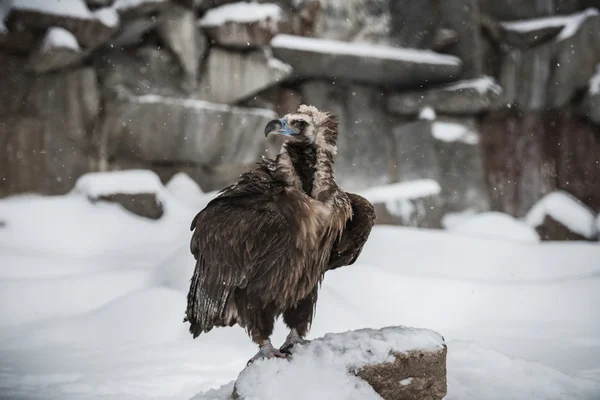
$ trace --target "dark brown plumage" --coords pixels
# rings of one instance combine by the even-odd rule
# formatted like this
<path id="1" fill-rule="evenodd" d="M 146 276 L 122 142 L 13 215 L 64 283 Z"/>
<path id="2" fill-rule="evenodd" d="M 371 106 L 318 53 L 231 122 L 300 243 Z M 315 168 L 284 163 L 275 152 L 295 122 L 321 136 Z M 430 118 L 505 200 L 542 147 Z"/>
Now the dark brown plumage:
<path id="1" fill-rule="evenodd" d="M 311 324 L 320 284 L 326 271 L 354 263 L 370 232 L 374 218 L 373 206 L 359 196 L 345 193 L 336 185 L 333 173 L 333 160 L 336 152 L 337 122 L 333 116 L 308 106 L 301 106 L 297 112 L 267 125 L 266 135 L 272 130 L 287 137 L 282 150 L 275 160 L 263 159 L 257 168 L 241 176 L 237 183 L 225 189 L 196 216 L 192 223 L 191 250 L 197 260 L 188 295 L 188 304 L 185 320 L 190 322 L 190 331 L 194 337 L 217 326 L 232 326 L 236 323 L 245 328 L 260 350 L 254 358 L 285 356 L 269 343 L 274 321 L 280 314 L 291 331 L 283 347 L 301 342 Z"/>

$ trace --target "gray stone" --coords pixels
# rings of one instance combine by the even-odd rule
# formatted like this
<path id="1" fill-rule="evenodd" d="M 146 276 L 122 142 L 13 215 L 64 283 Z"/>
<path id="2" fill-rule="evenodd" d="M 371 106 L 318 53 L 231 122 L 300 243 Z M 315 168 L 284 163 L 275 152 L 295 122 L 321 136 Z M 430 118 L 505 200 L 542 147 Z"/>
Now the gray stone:
<path id="1" fill-rule="evenodd" d="M 429 179 L 405 181 L 384 186 L 380 186 L 364 191 L 360 194 L 373 204 L 377 216 L 376 224 L 391 225 L 437 229 L 442 228 L 442 219 L 445 212 L 444 205 L 444 200 L 441 194 L 441 187 L 436 181 Z"/>
<path id="2" fill-rule="evenodd" d="M 86 5 L 92 10 L 93 10 L 106 7 L 111 7 L 115 1 L 116 0 L 84 0 L 86 1 Z"/>
<path id="3" fill-rule="evenodd" d="M 330 112 L 336 116 L 340 122 L 338 145 L 338 154 L 336 158 L 335 167 L 336 178 L 342 187 L 347 190 L 356 190 L 375 185 L 390 183 L 392 164 L 391 142 L 390 132 L 393 125 L 391 118 L 385 111 L 385 99 L 381 90 L 373 87 L 353 84 L 334 84 L 322 81 L 313 81 L 305 83 L 300 86 L 304 102 Z"/>
<path id="4" fill-rule="evenodd" d="M 16 31 L 0 30 L 0 51 L 6 51 L 10 53 L 23 53 L 27 54 L 33 50 L 38 40 L 38 35 L 33 32 L 20 30 Z"/>
<path id="5" fill-rule="evenodd" d="M 53 6 L 49 3 L 38 3 L 44 7 L 39 7 L 35 10 L 27 8 L 19 8 L 18 5 L 13 5 L 6 18 L 6 25 L 9 31 L 25 31 L 42 32 L 52 27 L 58 27 L 63 28 L 73 33 L 77 39 L 78 43 L 84 48 L 94 48 L 108 41 L 112 35 L 118 31 L 119 20 L 115 11 L 111 9 L 104 9 L 94 12 L 65 14 L 61 14 L 54 11 Z"/>
<path id="6" fill-rule="evenodd" d="M 331 41 L 319 39 L 305 38 L 287 35 L 278 35 L 272 40 L 271 45 L 275 56 L 293 67 L 296 75 L 307 78 L 316 78 L 343 79 L 384 86 L 397 87 L 417 87 L 421 85 L 449 82 L 457 79 L 461 68 L 461 63 L 458 58 L 429 51 L 362 44 Z"/>
<path id="7" fill-rule="evenodd" d="M 52 39 L 58 35 L 70 34 L 59 28 L 50 28 L 45 37 L 32 53 L 30 56 L 28 64 L 29 68 L 38 73 L 60 70 L 80 63 L 89 54 L 81 50 L 76 42 L 70 44 Z"/>
<path id="8" fill-rule="evenodd" d="M 581 6 L 579 0 L 537 0 L 533 1 L 513 0 L 479 0 L 481 11 L 492 16 L 497 19 L 502 20 L 517 20 L 549 16 L 557 14 L 567 14 L 578 11 Z"/>
<path id="9" fill-rule="evenodd" d="M 406 116 L 415 116 L 425 107 L 431 107 L 437 113 L 455 115 L 474 115 L 488 111 L 499 103 L 502 90 L 491 77 L 483 77 L 478 79 L 468 80 L 424 90 L 398 93 L 389 97 L 388 108 L 391 112 Z"/>
<path id="10" fill-rule="evenodd" d="M 433 179 L 441 185 L 441 196 L 444 200 L 444 212 L 451 212 L 472 209 L 483 211 L 489 209 L 490 203 L 487 184 L 483 170 L 483 157 L 479 142 L 479 135 L 475 121 L 471 119 L 457 119 L 441 118 L 434 121 L 424 120 L 402 124 L 394 129 L 396 158 L 394 180 L 399 182 L 418 179 Z"/>
<path id="11" fill-rule="evenodd" d="M 161 14 L 157 31 L 163 42 L 177 57 L 186 77 L 186 85 L 190 90 L 196 87 L 201 61 L 207 49 L 208 44 L 204 35 L 196 26 L 196 17 L 194 11 L 179 5 L 172 5 Z"/>
<path id="12" fill-rule="evenodd" d="M 292 67 L 272 57 L 267 50 L 242 53 L 230 51 L 213 47 L 208 56 L 205 67 L 205 72 L 202 77 L 197 95 L 200 99 L 221 103 L 232 104 L 238 102 L 282 81 L 292 73 Z"/>
<path id="13" fill-rule="evenodd" d="M 554 219 L 550 216 L 546 215 L 542 224 L 534 228 L 539 235 L 542 241 L 580 241 L 593 240 L 575 232 Z"/>
<path id="14" fill-rule="evenodd" d="M 256 47 L 268 45 L 273 37 L 278 33 L 283 17 L 283 11 L 278 5 L 269 3 L 258 6 L 252 3 L 252 7 L 263 7 L 263 15 L 258 15 L 255 20 L 244 20 L 242 23 L 234 18 L 230 19 L 214 17 L 220 13 L 219 8 L 209 10 L 200 21 L 199 24 L 205 31 L 213 43 L 222 46 L 241 48 L 246 49 L 250 47 Z M 244 12 L 242 8 L 239 12 Z"/>
<path id="15" fill-rule="evenodd" d="M 116 159 L 137 160 L 152 164 L 207 166 L 213 168 L 219 165 L 232 164 L 247 164 L 257 161 L 266 148 L 263 131 L 267 123 L 276 116 L 271 110 L 247 109 L 191 99 L 147 95 L 145 96 L 123 96 L 120 100 L 109 104 L 100 132 L 102 137 L 101 152 L 103 160 Z"/>
<path id="16" fill-rule="evenodd" d="M 589 78 L 594 74 L 596 66 L 600 61 L 600 16 L 596 11 L 588 10 L 572 17 L 570 29 L 565 29 L 553 40 L 542 45 L 528 49 L 516 49 L 504 55 L 499 80 L 504 90 L 503 103 L 517 105 L 522 111 L 538 111 L 563 108 L 571 102 L 578 92 L 587 87 Z"/>
<path id="17" fill-rule="evenodd" d="M 483 72 L 483 44 L 481 34 L 479 4 L 479 0 L 444 0 L 439 2 L 440 16 L 440 22 L 443 27 L 452 29 L 457 32 L 458 40 L 452 44 L 445 48 L 445 53 L 451 54 L 460 58 L 462 62 L 461 78 L 465 79 L 479 77 Z M 417 21 L 421 22 L 421 18 L 413 18 Z"/>
<path id="18" fill-rule="evenodd" d="M 123 92 L 127 92 L 136 95 L 155 94 L 169 96 L 180 96 L 185 95 L 183 74 L 174 55 L 167 50 L 149 46 L 145 46 L 124 51 L 118 50 L 98 55 L 95 60 L 96 69 L 106 96 L 110 98 L 118 96 Z"/>
<path id="19" fill-rule="evenodd" d="M 26 73 L 24 66 L 25 61 L 16 58 L 0 57 L 0 61 L 4 67 L 0 75 L 0 96 L 2 103 L 0 109 L 0 196 L 26 192 L 35 192 L 47 194 L 60 194 L 68 191 L 77 177 L 92 168 L 89 150 L 91 135 L 99 113 L 100 99 L 96 84 L 96 76 L 93 69 L 87 68 L 35 77 Z M 3 73 L 10 73 L 10 79 L 4 80 Z"/>
<path id="20" fill-rule="evenodd" d="M 121 48 L 141 44 L 143 36 L 153 29 L 158 25 L 158 18 L 151 16 L 139 16 L 139 17 L 122 22 L 118 33 L 109 41 L 111 48 Z"/>
<path id="21" fill-rule="evenodd" d="M 170 0 L 144 0 L 132 2 L 128 0 L 116 0 L 112 8 L 118 12 L 122 21 L 129 21 L 140 17 L 152 15 L 155 16 L 166 10 L 172 6 Z"/>
<path id="22" fill-rule="evenodd" d="M 119 204 L 128 211 L 139 216 L 155 220 L 161 218 L 164 212 L 162 204 L 158 199 L 155 193 L 126 194 L 118 193 L 116 194 L 104 195 L 89 200 L 93 202 L 102 201 L 115 203 Z"/>

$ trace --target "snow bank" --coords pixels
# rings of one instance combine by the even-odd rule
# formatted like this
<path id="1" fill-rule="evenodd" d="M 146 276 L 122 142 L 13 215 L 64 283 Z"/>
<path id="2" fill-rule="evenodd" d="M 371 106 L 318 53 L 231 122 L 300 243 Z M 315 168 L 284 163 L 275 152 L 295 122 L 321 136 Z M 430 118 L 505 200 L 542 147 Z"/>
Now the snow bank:
<path id="1" fill-rule="evenodd" d="M 114 27 L 120 22 L 117 14 L 113 9 L 102 9 L 92 13 L 88 8 L 84 0 L 12 0 L 12 8 L 53 15 L 63 16 L 82 19 L 95 19 L 108 27 Z"/>
<path id="2" fill-rule="evenodd" d="M 498 85 L 494 78 L 487 76 L 482 76 L 484 77 L 468 80 L 464 80 L 457 83 L 445 85 L 441 87 L 445 90 L 456 90 L 458 91 L 468 89 L 473 89 L 481 94 L 485 94 L 489 92 L 500 94 L 502 93 L 502 89 L 500 85 Z"/>
<path id="3" fill-rule="evenodd" d="M 586 238 L 591 239 L 595 238 L 597 234 L 597 229 L 595 225 L 595 213 L 575 198 L 566 192 L 558 191 L 549 194 L 540 199 L 528 213 L 525 217 L 526 223 L 533 227 L 542 225 L 546 216 L 549 216 L 572 231 Z"/>
<path id="4" fill-rule="evenodd" d="M 584 21 L 590 17 L 599 15 L 600 13 L 596 8 L 589 8 L 581 12 L 567 16 L 559 16 L 508 22 L 501 23 L 505 29 L 525 33 L 541 29 L 553 27 L 563 27 L 556 39 L 558 41 L 566 39 L 572 36 L 577 32 Z"/>
<path id="5" fill-rule="evenodd" d="M 282 9 L 276 4 L 268 4 L 241 2 L 226 4 L 216 8 L 208 10 L 199 23 L 201 27 L 212 27 L 219 26 L 228 22 L 249 23 L 269 19 L 273 21 L 279 21 L 282 17 Z"/>
<path id="6" fill-rule="evenodd" d="M 467 144 L 474 145 L 479 142 L 479 137 L 477 133 L 472 131 L 469 127 L 458 123 L 448 122 L 440 122 L 438 121 L 433 123 L 432 128 L 432 136 L 438 140 L 446 142 L 461 142 Z"/>
<path id="7" fill-rule="evenodd" d="M 441 54 L 426 50 L 419 50 L 361 43 L 353 43 L 333 40 L 309 38 L 291 35 L 279 34 L 274 37 L 271 42 L 271 46 L 293 50 L 308 51 L 331 54 L 339 54 L 367 58 L 374 58 L 414 62 L 426 64 L 459 65 L 461 62 L 459 58 Z"/>
<path id="8" fill-rule="evenodd" d="M 448 347 L 447 363 L 448 371 L 453 371 L 448 373 L 448 394 L 445 399 L 450 400 L 478 399 L 493 400 L 520 399 L 543 400 L 567 399 L 574 400 L 591 400 L 597 398 L 600 393 L 600 383 L 570 376 L 538 363 L 512 358 L 491 349 L 482 347 L 473 342 L 453 341 Z M 486 379 L 490 374 L 496 378 L 490 380 Z"/>
<path id="9" fill-rule="evenodd" d="M 473 215 L 462 222 L 452 226 L 449 230 L 457 233 L 484 238 L 491 238 L 502 239 L 525 243 L 540 243 L 540 238 L 534 228 L 522 221 L 516 219 L 509 215 L 498 212 L 486 212 L 477 215 Z"/>
<path id="10" fill-rule="evenodd" d="M 453 212 L 445 214 L 442 218 L 441 224 L 444 229 L 451 230 L 460 224 L 461 224 L 477 214 L 478 212 L 473 209 L 468 209 L 458 212 Z"/>
<path id="11" fill-rule="evenodd" d="M 373 187 L 362 191 L 361 195 L 374 204 L 379 203 L 383 203 L 390 214 L 400 217 L 405 221 L 409 220 L 415 211 L 423 214 L 426 210 L 416 210 L 414 204 L 410 201 L 418 199 L 437 195 L 441 192 L 441 188 L 438 182 L 430 179 L 424 179 L 422 180 L 417 180 Z"/>
<path id="12" fill-rule="evenodd" d="M 45 53 L 54 49 L 55 48 L 65 48 L 70 49 L 77 52 L 82 51 L 74 35 L 69 31 L 65 29 L 58 27 L 51 27 L 47 32 L 42 42 L 41 51 Z"/>

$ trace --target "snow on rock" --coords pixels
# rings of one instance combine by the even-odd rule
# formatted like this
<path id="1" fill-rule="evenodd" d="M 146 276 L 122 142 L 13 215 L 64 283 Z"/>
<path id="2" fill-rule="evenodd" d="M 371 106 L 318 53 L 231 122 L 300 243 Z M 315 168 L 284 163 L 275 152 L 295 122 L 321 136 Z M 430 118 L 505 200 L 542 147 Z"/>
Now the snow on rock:
<path id="1" fill-rule="evenodd" d="M 596 238 L 598 232 L 595 222 L 596 216 L 594 212 L 575 198 L 566 192 L 562 191 L 558 191 L 549 194 L 540 199 L 527 214 L 524 219 L 526 223 L 533 227 L 540 229 L 544 229 L 544 225 L 550 224 L 549 218 L 568 229 L 570 231 L 587 239 L 592 239 Z M 545 234 L 550 236 L 545 239 L 551 240 L 560 238 L 554 238 L 550 231 Z"/>
<path id="2" fill-rule="evenodd" d="M 133 9 L 147 5 L 154 5 L 168 2 L 168 0 L 116 0 L 113 4 L 112 8 L 119 11 L 125 11 Z"/>
<path id="3" fill-rule="evenodd" d="M 163 203 L 166 192 L 159 178 L 154 172 L 146 170 L 128 170 L 121 171 L 89 173 L 80 177 L 75 184 L 72 192 L 85 195 L 91 202 L 102 201 L 116 202 L 129 211 L 137 215 L 153 219 L 157 219 L 163 216 Z"/>
<path id="4" fill-rule="evenodd" d="M 600 64 L 596 66 L 596 71 L 594 75 L 590 78 L 589 82 L 589 86 L 588 90 L 589 94 L 594 95 L 600 93 Z"/>
<path id="5" fill-rule="evenodd" d="M 282 17 L 282 11 L 279 5 L 267 3 L 263 4 L 259 3 L 241 2 L 227 4 L 208 10 L 199 22 L 201 27 L 213 27 L 222 25 L 228 22 L 245 23 L 250 23 L 258 21 L 270 19 L 274 21 L 279 21 Z"/>
<path id="6" fill-rule="evenodd" d="M 393 112 L 402 115 L 415 115 L 424 107 L 430 107 L 439 113 L 454 115 L 474 115 L 489 110 L 498 103 L 502 93 L 502 89 L 492 77 L 484 76 L 476 79 L 466 80 L 440 86 L 425 90 L 405 91 L 390 96 L 387 107 Z"/>
<path id="7" fill-rule="evenodd" d="M 556 39 L 558 41 L 567 39 L 575 34 L 582 24 L 587 18 L 600 15 L 600 12 L 594 8 L 589 8 L 581 12 L 567 16 L 559 16 L 516 21 L 506 22 L 502 23 L 503 27 L 508 30 L 523 33 L 544 29 L 550 27 L 563 27 Z"/>
<path id="8" fill-rule="evenodd" d="M 55 27 L 59 27 L 67 29 L 77 38 L 77 42 L 84 48 L 94 48 L 106 42 L 118 29 L 119 17 L 116 11 L 110 8 L 105 8 L 94 11 L 90 11 L 84 0 L 13 0 L 7 19 L 10 29 L 40 31 Z"/>
<path id="9" fill-rule="evenodd" d="M 446 351 L 444 340 L 438 333 L 429 330 L 400 327 L 390 327 L 379 329 L 363 329 L 327 335 L 295 350 L 290 360 L 275 359 L 258 361 L 242 371 L 235 384 L 235 392 L 240 399 L 256 399 L 287 400 L 296 398 L 321 400 L 372 399 L 442 399 L 446 393 L 445 355 Z M 196 396 L 195 400 L 208 399 L 207 394 Z M 419 375 L 414 377 L 410 375 L 411 371 Z"/>
<path id="10" fill-rule="evenodd" d="M 466 144 L 473 145 L 479 143 L 479 137 L 477 133 L 472 130 L 467 126 L 453 122 L 445 122 L 437 121 L 432 124 L 432 134 L 435 139 L 445 142 L 456 142 L 458 141 Z"/>
<path id="11" fill-rule="evenodd" d="M 581 113 L 596 124 L 600 124 L 600 64 L 597 64 L 594 73 L 588 82 L 588 89 L 583 98 L 580 105 Z"/>
<path id="12" fill-rule="evenodd" d="M 534 228 L 522 221 L 518 220 L 507 214 L 496 212 L 485 212 L 468 217 L 462 222 L 452 226 L 449 230 L 453 232 L 483 238 L 490 238 L 501 239 L 525 243 L 540 243 L 540 238 Z"/>
<path id="13" fill-rule="evenodd" d="M 43 40 L 41 47 L 41 52 L 47 52 L 53 50 L 57 48 L 64 48 L 69 49 L 73 51 L 80 51 L 81 49 L 75 37 L 72 33 L 65 29 L 58 27 L 53 27 L 48 30 Z"/>
<path id="14" fill-rule="evenodd" d="M 419 113 L 419 119 L 424 120 L 432 121 L 435 120 L 437 116 L 434 109 L 428 106 L 423 108 L 422 108 L 420 112 Z"/>
<path id="15" fill-rule="evenodd" d="M 394 86 L 428 84 L 453 81 L 461 69 L 461 62 L 459 58 L 430 51 L 360 43 L 354 43 L 332 40 L 303 37 L 291 35 L 279 34 L 272 39 L 271 45 L 274 55 L 285 62 L 291 64 L 297 74 L 304 77 L 343 79 L 378 84 L 388 84 Z M 347 67 L 352 64 L 352 68 Z"/>
<path id="16" fill-rule="evenodd" d="M 113 27 L 117 25 L 119 20 L 117 15 L 109 10 L 103 9 L 93 12 L 89 10 L 84 0 L 12 0 L 12 8 L 16 10 L 23 10 L 45 14 L 71 17 L 79 19 L 94 19 L 99 21 L 109 27 Z"/>
<path id="17" fill-rule="evenodd" d="M 374 187 L 362 191 L 361 195 L 370 201 L 375 207 L 377 215 L 377 223 L 389 224 L 387 223 L 409 226 L 439 227 L 441 219 L 441 202 L 440 198 L 441 188 L 437 181 L 429 179 L 409 181 Z"/>

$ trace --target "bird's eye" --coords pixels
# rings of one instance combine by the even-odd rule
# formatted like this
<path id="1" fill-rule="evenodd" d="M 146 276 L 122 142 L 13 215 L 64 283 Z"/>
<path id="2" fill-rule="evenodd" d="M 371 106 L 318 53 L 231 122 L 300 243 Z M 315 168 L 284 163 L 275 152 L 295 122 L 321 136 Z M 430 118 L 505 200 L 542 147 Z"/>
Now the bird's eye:
<path id="1" fill-rule="evenodd" d="M 302 130 L 306 128 L 308 124 L 304 121 L 300 120 L 296 122 L 295 125 L 297 129 Z"/>

